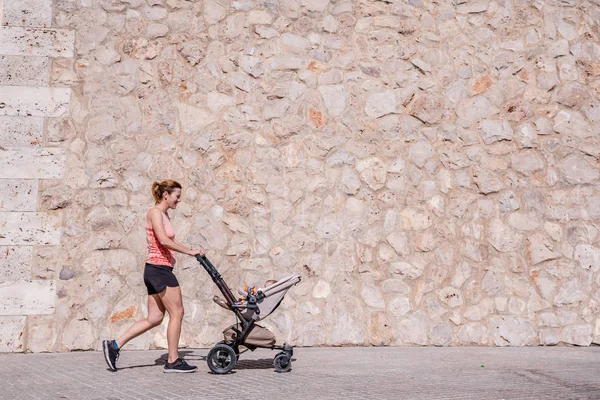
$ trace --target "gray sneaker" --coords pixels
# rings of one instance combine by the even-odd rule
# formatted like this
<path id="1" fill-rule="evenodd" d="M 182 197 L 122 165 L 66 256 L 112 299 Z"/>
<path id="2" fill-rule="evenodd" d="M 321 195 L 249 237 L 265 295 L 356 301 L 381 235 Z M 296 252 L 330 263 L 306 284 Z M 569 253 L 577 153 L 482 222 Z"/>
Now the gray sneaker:
<path id="1" fill-rule="evenodd" d="M 189 373 L 197 371 L 197 367 L 189 365 L 184 359 L 178 358 L 175 362 L 171 363 L 166 363 L 164 367 L 163 372 L 168 373 Z"/>
<path id="2" fill-rule="evenodd" d="M 114 344 L 114 340 L 103 340 L 103 352 L 105 360 L 108 366 L 111 371 L 117 371 L 116 364 L 117 359 L 118 361 L 120 351 L 115 349 Z"/>

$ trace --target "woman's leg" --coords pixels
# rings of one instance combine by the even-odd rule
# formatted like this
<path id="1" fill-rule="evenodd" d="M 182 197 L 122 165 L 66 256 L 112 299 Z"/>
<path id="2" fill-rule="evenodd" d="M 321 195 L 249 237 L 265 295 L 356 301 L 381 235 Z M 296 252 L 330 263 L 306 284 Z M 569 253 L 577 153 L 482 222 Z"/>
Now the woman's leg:
<path id="1" fill-rule="evenodd" d="M 179 358 L 178 352 L 178 348 L 184 311 L 182 301 L 182 297 L 180 287 L 167 287 L 166 290 L 159 294 L 161 300 L 169 314 L 169 321 L 167 329 L 168 355 L 168 362 L 172 363 Z"/>
<path id="2" fill-rule="evenodd" d="M 161 324 L 165 313 L 165 308 L 159 295 L 159 294 L 148 295 L 148 317 L 137 322 L 133 325 L 115 341 L 120 348 L 132 339 Z"/>

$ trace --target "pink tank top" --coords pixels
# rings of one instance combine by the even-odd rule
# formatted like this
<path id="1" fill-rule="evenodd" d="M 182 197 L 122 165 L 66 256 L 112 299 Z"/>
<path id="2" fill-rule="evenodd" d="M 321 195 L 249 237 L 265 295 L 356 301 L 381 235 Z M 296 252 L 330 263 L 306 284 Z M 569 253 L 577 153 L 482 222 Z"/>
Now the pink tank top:
<path id="1" fill-rule="evenodd" d="M 146 223 L 146 227 L 148 250 L 148 257 L 146 262 L 150 264 L 173 267 L 176 261 L 171 251 L 162 245 L 160 243 L 157 239 L 154 231 L 147 217 Z M 161 211 L 162 215 L 163 226 L 167 236 L 172 240 L 174 240 L 175 236 L 173 228 L 167 215 Z"/>

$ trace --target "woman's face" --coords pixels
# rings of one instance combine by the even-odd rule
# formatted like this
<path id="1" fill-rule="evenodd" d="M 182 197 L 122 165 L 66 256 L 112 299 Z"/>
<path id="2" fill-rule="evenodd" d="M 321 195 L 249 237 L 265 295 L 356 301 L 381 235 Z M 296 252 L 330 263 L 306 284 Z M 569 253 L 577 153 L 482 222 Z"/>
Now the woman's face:
<path id="1" fill-rule="evenodd" d="M 175 188 L 172 192 L 172 193 L 165 192 L 163 195 L 163 201 L 165 201 L 170 209 L 175 209 L 180 201 L 181 195 L 181 189 Z"/>

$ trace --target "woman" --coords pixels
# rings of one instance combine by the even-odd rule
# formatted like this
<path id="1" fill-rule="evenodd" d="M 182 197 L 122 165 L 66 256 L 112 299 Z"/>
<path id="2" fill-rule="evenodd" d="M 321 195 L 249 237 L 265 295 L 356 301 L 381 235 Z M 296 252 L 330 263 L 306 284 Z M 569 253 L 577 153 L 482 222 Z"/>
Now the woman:
<path id="1" fill-rule="evenodd" d="M 148 256 L 144 271 L 144 281 L 148 291 L 148 317 L 135 323 L 125 333 L 115 340 L 103 340 L 103 347 L 104 357 L 111 371 L 117 371 L 116 362 L 119 356 L 120 348 L 132 339 L 161 324 L 166 310 L 169 314 L 169 321 L 167 330 L 168 358 L 163 372 L 194 372 L 198 368 L 188 364 L 178 356 L 178 346 L 184 312 L 181 292 L 178 281 L 172 271 L 175 263 L 172 251 L 183 253 L 193 256 L 204 255 L 204 250 L 193 250 L 175 241 L 174 231 L 167 213 L 168 209 L 175 209 L 180 201 L 182 187 L 177 181 L 167 180 L 160 183 L 154 182 L 152 186 L 152 193 L 156 202 L 155 206 L 148 210 L 146 217 L 146 228 L 148 248 Z"/>

